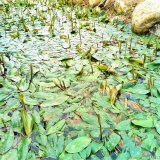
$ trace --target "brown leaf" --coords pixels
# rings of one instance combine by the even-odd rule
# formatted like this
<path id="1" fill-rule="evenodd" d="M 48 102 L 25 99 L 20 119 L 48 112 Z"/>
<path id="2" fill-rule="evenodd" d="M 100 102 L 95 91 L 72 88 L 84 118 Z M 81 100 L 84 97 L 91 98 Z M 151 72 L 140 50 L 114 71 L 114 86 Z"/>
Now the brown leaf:
<path id="1" fill-rule="evenodd" d="M 106 112 L 110 115 L 108 116 L 111 116 L 114 122 L 118 123 L 124 120 L 125 118 L 125 114 L 123 113 L 116 114 L 109 111 Z"/>
<path id="2" fill-rule="evenodd" d="M 129 106 L 130 109 L 135 110 L 139 112 L 142 112 L 141 106 L 137 103 L 133 101 L 129 100 L 128 100 L 125 102 L 121 101 L 122 105 L 125 105 L 126 102 L 127 106 Z"/>
<path id="3" fill-rule="evenodd" d="M 80 115 L 79 117 L 76 113 L 73 119 L 69 117 L 66 119 L 66 123 L 69 124 L 80 124 L 82 121 L 80 117 Z"/>
<path id="4" fill-rule="evenodd" d="M 118 91 L 116 87 L 114 85 L 111 89 L 110 87 L 109 95 L 111 103 L 112 104 L 114 104 L 116 100 L 118 93 Z"/>
<path id="5" fill-rule="evenodd" d="M 133 109 L 137 111 L 142 112 L 141 106 L 135 102 L 130 100 L 128 100 L 127 103 L 127 105 L 131 107 Z"/>
<path id="6" fill-rule="evenodd" d="M 47 121 L 51 120 L 54 115 L 54 113 L 52 112 L 44 116 L 43 117 L 43 121 Z"/>

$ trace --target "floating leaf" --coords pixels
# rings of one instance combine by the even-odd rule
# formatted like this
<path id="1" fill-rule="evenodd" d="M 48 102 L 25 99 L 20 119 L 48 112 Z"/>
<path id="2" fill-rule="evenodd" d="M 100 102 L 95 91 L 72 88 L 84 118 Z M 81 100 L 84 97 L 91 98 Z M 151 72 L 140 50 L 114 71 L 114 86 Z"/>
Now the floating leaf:
<path id="1" fill-rule="evenodd" d="M 93 115 L 86 113 L 82 113 L 81 117 L 83 121 L 88 122 L 86 123 L 92 124 L 96 126 L 99 126 L 97 118 L 95 115 Z"/>
<path id="2" fill-rule="evenodd" d="M 41 104 L 41 107 L 46 107 L 59 105 L 64 103 L 69 97 L 69 96 L 64 95 L 61 95 L 57 96 L 52 99 L 48 99 Z"/>
<path id="3" fill-rule="evenodd" d="M 152 152 L 156 147 L 157 146 L 158 146 L 157 140 L 155 139 L 154 135 L 150 134 L 149 134 L 147 138 L 143 141 L 141 147 L 146 149 L 147 150 Z"/>
<path id="4" fill-rule="evenodd" d="M 26 160 L 26 158 L 28 153 L 29 145 L 31 142 L 31 138 L 22 138 L 20 143 L 18 147 L 18 159 L 21 160 Z"/>
<path id="5" fill-rule="evenodd" d="M 132 158 L 138 158 L 142 156 L 142 151 L 141 147 L 137 146 L 126 133 L 125 135 L 124 133 L 123 138 L 124 148 L 127 148 Z"/>
<path id="6" fill-rule="evenodd" d="M 72 160 L 73 159 L 72 154 L 69 154 L 65 152 L 61 152 L 63 153 L 59 156 L 59 160 Z"/>
<path id="7" fill-rule="evenodd" d="M 123 85 L 122 89 L 127 89 L 135 86 L 136 85 L 137 81 L 131 81 L 133 82 L 128 82 L 124 84 Z"/>
<path id="8" fill-rule="evenodd" d="M 98 143 L 94 141 L 92 141 L 91 144 L 91 149 L 93 153 L 95 153 L 101 149 L 103 145 L 103 143 Z"/>
<path id="9" fill-rule="evenodd" d="M 91 152 L 91 150 L 92 144 L 89 144 L 89 146 L 80 152 L 79 153 L 82 158 L 85 159 L 90 156 Z M 93 149 L 93 151 L 94 151 L 94 150 Z"/>
<path id="10" fill-rule="evenodd" d="M 58 132 L 58 131 L 62 129 L 62 128 L 65 124 L 65 120 L 64 119 L 60 121 L 55 124 L 55 125 L 50 127 L 47 131 L 47 135 Z"/>
<path id="11" fill-rule="evenodd" d="M 102 71 L 107 71 L 109 68 L 109 66 L 105 65 L 98 65 L 97 68 Z"/>
<path id="12" fill-rule="evenodd" d="M 95 99 L 94 99 L 98 105 L 98 106 L 106 108 L 108 107 L 110 103 L 109 104 L 109 100 L 108 96 L 104 96 L 100 94 L 96 93 L 95 95 Z"/>
<path id="13" fill-rule="evenodd" d="M 132 123 L 135 125 L 147 128 L 152 128 L 153 126 L 153 119 L 151 118 L 147 119 L 143 119 L 145 120 L 141 119 L 138 119 L 132 120 Z"/>
<path id="14" fill-rule="evenodd" d="M 144 88 L 139 87 L 139 88 L 136 86 L 133 88 L 126 89 L 126 91 L 137 94 L 148 94 L 150 91 Z"/>
<path id="15" fill-rule="evenodd" d="M 129 120 L 125 120 L 120 122 L 116 125 L 115 129 L 116 128 L 118 130 L 130 130 L 131 128 L 131 121 Z"/>
<path id="16" fill-rule="evenodd" d="M 128 152 L 124 152 L 123 154 L 123 152 L 119 154 L 116 160 L 129 160 L 130 156 Z"/>
<path id="17" fill-rule="evenodd" d="M 154 124 L 154 125 L 158 133 L 160 134 L 160 121 L 157 120 L 157 122 L 155 119 Z"/>
<path id="18" fill-rule="evenodd" d="M 25 104 L 35 106 L 33 105 L 38 105 L 39 103 L 37 99 L 35 99 L 25 96 L 24 98 L 24 102 Z"/>
<path id="19" fill-rule="evenodd" d="M 65 139 L 63 135 L 59 137 L 57 143 L 57 148 L 56 146 L 57 150 L 57 153 L 59 156 L 60 152 L 61 154 L 64 149 L 64 145 Z"/>
<path id="20" fill-rule="evenodd" d="M 81 156 L 80 157 L 79 153 L 75 153 L 74 155 L 73 153 L 73 160 L 83 160 Z"/>
<path id="21" fill-rule="evenodd" d="M 36 140 L 37 140 L 39 144 L 46 146 L 47 144 L 47 136 L 44 134 L 39 134 L 41 135 L 36 135 Z"/>
<path id="22" fill-rule="evenodd" d="M 66 146 L 65 150 L 69 153 L 76 153 L 81 151 L 89 145 L 91 141 L 91 138 L 87 137 L 80 137 L 72 141 Z"/>
<path id="23" fill-rule="evenodd" d="M 144 66 L 147 68 L 152 69 L 156 69 L 160 68 L 160 62 L 150 62 L 152 63 L 148 63 Z"/>
<path id="24" fill-rule="evenodd" d="M 130 100 L 127 100 L 127 105 L 131 107 L 133 109 L 139 112 L 142 112 L 141 106 L 135 102 Z"/>
<path id="25" fill-rule="evenodd" d="M 40 116 L 38 112 L 35 110 L 34 110 L 32 114 L 33 118 L 35 123 L 39 124 L 41 120 L 40 121 Z"/>
<path id="26" fill-rule="evenodd" d="M 112 151 L 115 147 L 120 141 L 120 136 L 115 133 L 112 133 L 110 136 L 109 141 L 107 143 L 107 147 L 109 151 Z"/>
<path id="27" fill-rule="evenodd" d="M 22 128 L 23 128 L 22 120 L 20 114 L 20 112 L 16 110 L 15 112 L 14 110 L 11 121 L 12 122 L 13 130 L 19 133 L 20 133 Z"/>
<path id="28" fill-rule="evenodd" d="M 143 61 L 143 60 L 138 59 L 134 58 L 130 57 L 132 58 L 129 58 L 129 63 L 133 65 L 142 67 L 144 62 Z"/>
<path id="29" fill-rule="evenodd" d="M 7 152 L 7 153 L 2 156 L 1 160 L 18 160 L 18 153 L 16 149 L 13 149 Z"/>
<path id="30" fill-rule="evenodd" d="M 0 153 L 1 155 L 7 152 L 11 147 L 14 141 L 14 134 L 12 129 L 10 129 L 4 136 L 1 140 L 0 143 Z"/>
<path id="31" fill-rule="evenodd" d="M 1 94 L 0 97 L 0 102 L 4 101 L 11 97 L 10 95 Z"/>
<path id="32" fill-rule="evenodd" d="M 160 147 L 159 147 L 156 152 L 156 158 L 159 159 L 160 159 Z"/>
<path id="33" fill-rule="evenodd" d="M 63 112 L 63 113 L 67 113 L 72 112 L 79 108 L 81 106 L 77 105 L 73 105 L 73 106 L 66 108 Z"/>

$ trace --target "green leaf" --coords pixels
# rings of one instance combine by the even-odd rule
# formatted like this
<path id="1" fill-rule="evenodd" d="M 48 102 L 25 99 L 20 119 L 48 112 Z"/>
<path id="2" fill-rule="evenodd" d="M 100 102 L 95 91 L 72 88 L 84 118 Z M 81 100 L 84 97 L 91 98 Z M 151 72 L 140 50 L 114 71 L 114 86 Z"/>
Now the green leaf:
<path id="1" fill-rule="evenodd" d="M 157 146 L 158 146 L 157 140 L 153 137 L 155 136 L 151 134 L 149 134 L 147 138 L 143 141 L 141 147 L 146 149 L 147 150 L 152 152 L 156 147 Z"/>
<path id="2" fill-rule="evenodd" d="M 99 126 L 97 116 L 86 113 L 82 113 L 81 116 L 82 120 L 88 123 L 89 124 L 91 124 L 95 126 L 95 127 Z"/>
<path id="3" fill-rule="evenodd" d="M 101 150 L 103 155 L 104 155 L 104 156 L 103 160 L 112 160 L 112 159 L 109 152 L 105 146 L 103 146 Z"/>
<path id="4" fill-rule="evenodd" d="M 21 116 L 22 118 L 23 124 L 25 131 L 26 135 L 30 135 L 32 133 L 33 123 L 33 119 L 31 115 L 27 113 L 27 112 L 24 108 L 21 112 Z"/>
<path id="5" fill-rule="evenodd" d="M 58 131 L 62 129 L 62 128 L 65 124 L 65 120 L 64 119 L 58 122 L 53 126 L 52 126 L 48 129 L 47 130 L 47 135 L 58 132 Z"/>
<path id="6" fill-rule="evenodd" d="M 81 156 L 77 153 L 73 154 L 73 160 L 83 160 Z"/>
<path id="7" fill-rule="evenodd" d="M 38 124 L 39 124 L 41 120 L 40 121 L 40 116 L 38 112 L 35 110 L 34 110 L 32 114 L 34 121 L 35 122 Z"/>
<path id="8" fill-rule="evenodd" d="M 89 145 L 89 146 L 80 152 L 79 153 L 82 158 L 85 159 L 90 156 L 91 152 L 91 150 L 92 144 Z"/>
<path id="9" fill-rule="evenodd" d="M 31 138 L 22 138 L 22 139 L 18 147 L 18 159 L 21 160 L 26 160 L 26 156 L 27 158 L 29 144 L 31 143 Z"/>
<path id="10" fill-rule="evenodd" d="M 95 153 L 101 149 L 103 145 L 103 143 L 99 143 L 92 141 L 91 143 L 91 147 L 92 153 Z"/>
<path id="11" fill-rule="evenodd" d="M 61 154 L 64 148 L 64 136 L 62 136 L 64 135 L 60 136 L 57 142 L 56 149 L 57 149 L 57 153 L 59 156 L 60 152 Z"/>
<path id="12" fill-rule="evenodd" d="M 4 136 L 0 142 L 0 153 L 1 155 L 7 152 L 11 147 L 14 141 L 14 134 L 12 129 L 10 129 Z"/>
<path id="13" fill-rule="evenodd" d="M 94 100 L 95 100 L 98 105 L 98 106 L 103 107 L 105 108 L 109 106 L 110 102 L 109 104 L 109 100 L 108 96 L 104 96 L 100 94 L 97 93 L 93 96 L 95 96 Z"/>
<path id="14" fill-rule="evenodd" d="M 127 149 L 129 152 L 132 158 L 138 158 L 142 156 L 142 151 L 141 147 L 137 146 L 136 145 L 127 134 L 123 134 L 123 137 L 124 149 Z"/>
<path id="15" fill-rule="evenodd" d="M 37 140 L 39 144 L 46 146 L 47 144 L 47 136 L 44 134 L 39 134 L 41 135 L 36 135 L 36 140 Z"/>
<path id="16" fill-rule="evenodd" d="M 143 65 L 143 61 L 139 59 L 133 58 L 129 58 L 129 63 L 135 66 L 142 67 Z"/>
<path id="17" fill-rule="evenodd" d="M 91 155 L 91 159 L 94 160 L 101 160 L 95 155 Z"/>
<path id="18" fill-rule="evenodd" d="M 69 97 L 69 96 L 64 95 L 61 95 L 57 96 L 52 99 L 48 99 L 41 104 L 41 107 L 46 107 L 59 105 L 64 103 Z"/>
<path id="19" fill-rule="evenodd" d="M 130 130 L 131 128 L 131 121 L 129 120 L 126 120 L 119 122 L 116 126 L 115 128 L 118 130 L 122 130 L 120 131 L 126 130 Z"/>
<path id="20" fill-rule="evenodd" d="M 13 130 L 19 133 L 20 133 L 22 128 L 23 128 L 22 120 L 20 114 L 21 113 L 17 110 L 13 112 L 12 119 L 11 119 Z"/>
<path id="21" fill-rule="evenodd" d="M 155 119 L 154 124 L 154 125 L 158 133 L 160 134 L 160 121 L 157 120 L 157 122 Z"/>
<path id="22" fill-rule="evenodd" d="M 9 95 L 1 94 L 0 97 L 0 102 L 2 102 L 6 100 L 12 96 L 13 95 Z"/>
<path id="23" fill-rule="evenodd" d="M 59 156 L 59 160 L 72 160 L 73 159 L 72 154 L 69 154 L 65 152 L 61 152 L 63 153 Z"/>
<path id="24" fill-rule="evenodd" d="M 129 160 L 130 156 L 128 152 L 124 152 L 126 153 L 120 153 L 117 158 L 116 160 Z"/>
<path id="25" fill-rule="evenodd" d="M 137 82 L 135 81 L 131 82 L 128 82 L 124 84 L 123 85 L 122 89 L 127 89 L 135 86 Z"/>
<path id="26" fill-rule="evenodd" d="M 35 106 L 33 105 L 38 105 L 39 103 L 37 99 L 35 99 L 25 96 L 24 99 L 25 104 Z"/>
<path id="27" fill-rule="evenodd" d="M 63 113 L 67 113 L 72 112 L 79 108 L 80 106 L 76 104 L 72 106 L 67 108 L 63 111 Z"/>
<path id="28" fill-rule="evenodd" d="M 149 93 L 149 90 L 142 84 L 138 84 L 133 87 L 127 89 L 123 89 L 126 91 L 137 94 L 145 94 Z"/>
<path id="29" fill-rule="evenodd" d="M 85 137 L 80 137 L 72 141 L 66 146 L 65 150 L 69 153 L 76 153 L 81 151 L 89 145 L 91 141 L 91 138 L 87 137 L 83 136 Z"/>
<path id="30" fill-rule="evenodd" d="M 102 71 L 107 71 L 109 68 L 109 66 L 100 64 L 100 65 L 97 66 L 98 69 Z"/>
<path id="31" fill-rule="evenodd" d="M 5 154 L 4 154 L 0 160 L 18 160 L 18 153 L 16 149 L 13 149 L 9 151 Z"/>
<path id="32" fill-rule="evenodd" d="M 160 147 L 159 147 L 156 152 L 156 158 L 159 159 L 160 159 Z"/>
<path id="33" fill-rule="evenodd" d="M 152 63 L 148 63 L 144 66 L 147 68 L 152 69 L 156 69 L 160 68 L 160 62 L 150 62 Z"/>
<path id="34" fill-rule="evenodd" d="M 109 141 L 107 143 L 107 147 L 109 151 L 112 151 L 115 147 L 120 141 L 120 136 L 115 133 L 112 133 L 110 136 Z"/>
<path id="35" fill-rule="evenodd" d="M 82 120 L 89 124 L 93 127 L 93 129 L 97 130 L 98 129 L 99 131 L 99 127 L 98 118 L 97 116 L 86 113 L 81 113 L 81 116 Z M 104 113 L 102 116 L 101 114 L 101 122 L 102 128 L 109 128 L 109 125 L 107 124 L 107 120 Z"/>
<path id="36" fill-rule="evenodd" d="M 146 128 L 152 128 L 153 126 L 153 119 L 151 118 L 147 119 L 138 119 L 132 120 L 132 123 L 135 125 L 140 126 Z"/>

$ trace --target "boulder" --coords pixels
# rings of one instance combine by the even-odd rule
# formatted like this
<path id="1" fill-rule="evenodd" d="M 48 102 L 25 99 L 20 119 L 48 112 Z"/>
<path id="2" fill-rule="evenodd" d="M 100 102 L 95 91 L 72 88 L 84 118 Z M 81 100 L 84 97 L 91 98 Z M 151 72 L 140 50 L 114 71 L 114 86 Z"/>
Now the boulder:
<path id="1" fill-rule="evenodd" d="M 113 16 L 111 15 L 115 15 L 114 12 L 114 6 L 115 0 L 106 0 L 103 7 L 101 8 L 104 9 L 106 12 L 106 16 L 110 18 L 111 17 Z"/>
<path id="2" fill-rule="evenodd" d="M 150 33 L 155 35 L 159 37 L 160 37 L 160 23 L 155 25 L 149 30 Z"/>
<path id="3" fill-rule="evenodd" d="M 114 8 L 117 13 L 120 14 L 126 14 L 124 15 L 130 16 L 132 13 L 137 4 L 140 4 L 138 3 L 145 1 L 143 0 L 116 0 L 114 4 Z"/>
<path id="4" fill-rule="evenodd" d="M 138 4 L 133 12 L 132 17 L 132 31 L 136 33 L 140 33 L 142 34 L 149 31 L 149 29 L 159 22 L 160 22 L 160 0 L 145 0 L 145 1 Z"/>
<path id="5" fill-rule="evenodd" d="M 104 6 L 105 9 L 112 9 L 113 11 L 114 7 L 115 0 L 106 0 Z"/>
<path id="6" fill-rule="evenodd" d="M 94 6 L 100 5 L 98 4 L 102 1 L 100 0 L 89 0 L 89 5 L 92 7 L 96 7 Z"/>
<path id="7" fill-rule="evenodd" d="M 84 5 L 88 4 L 88 0 L 66 0 L 69 2 L 67 3 L 76 4 L 74 5 L 79 4 Z"/>

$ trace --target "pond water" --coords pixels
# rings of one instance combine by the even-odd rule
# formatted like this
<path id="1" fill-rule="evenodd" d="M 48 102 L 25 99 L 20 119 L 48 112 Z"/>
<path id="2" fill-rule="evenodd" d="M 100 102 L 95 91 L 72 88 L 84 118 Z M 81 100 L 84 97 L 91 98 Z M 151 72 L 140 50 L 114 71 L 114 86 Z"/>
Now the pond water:
<path id="1" fill-rule="evenodd" d="M 105 17 L 103 12 L 97 14 L 94 9 L 83 6 L 68 6 L 56 1 L 37 1 L 31 4 L 24 1 L 18 2 L 16 3 L 5 3 L 1 6 L 0 29 L 0 117 L 0 134 L 1 140 L 0 145 L 4 146 L 0 153 L 4 159 L 13 155 L 15 160 L 18 157 L 24 159 L 58 159 L 62 160 L 95 159 L 116 159 L 120 160 L 137 159 L 155 159 L 160 157 L 159 127 L 160 109 L 159 110 L 160 98 L 160 85 L 159 70 L 160 66 L 159 55 L 160 47 L 158 38 L 153 35 L 136 35 L 132 33 L 130 24 L 124 24 L 123 21 L 115 20 L 112 25 Z M 81 138 L 84 142 L 75 143 Z M 71 151 L 69 145 L 74 148 Z M 6 142 L 3 142 L 3 135 Z"/>

